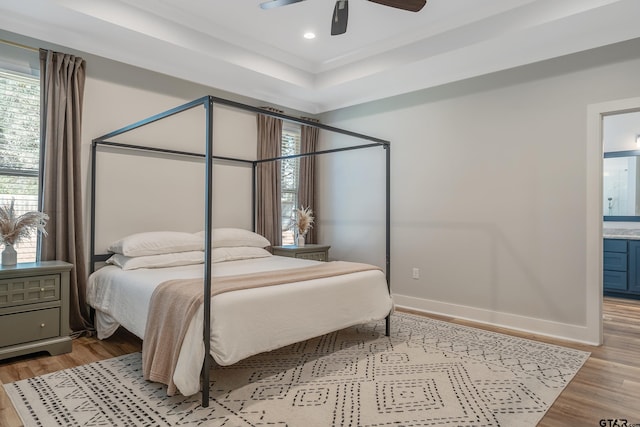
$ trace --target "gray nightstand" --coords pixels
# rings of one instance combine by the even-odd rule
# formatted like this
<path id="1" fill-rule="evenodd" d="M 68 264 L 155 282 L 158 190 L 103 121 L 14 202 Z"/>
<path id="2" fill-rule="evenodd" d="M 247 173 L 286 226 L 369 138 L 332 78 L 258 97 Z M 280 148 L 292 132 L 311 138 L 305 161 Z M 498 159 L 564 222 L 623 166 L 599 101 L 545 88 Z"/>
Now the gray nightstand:
<path id="1" fill-rule="evenodd" d="M 46 351 L 53 355 L 70 352 L 72 348 L 69 325 L 69 273 L 73 264 L 59 261 L 45 261 L 36 263 L 19 263 L 14 266 L 0 266 L 0 338 L 0 360 L 12 357 L 40 351 Z"/>
<path id="2" fill-rule="evenodd" d="M 330 245 L 308 244 L 301 247 L 293 245 L 277 246 L 273 246 L 273 254 L 280 256 L 300 258 L 321 261 L 328 261 L 328 252 Z"/>

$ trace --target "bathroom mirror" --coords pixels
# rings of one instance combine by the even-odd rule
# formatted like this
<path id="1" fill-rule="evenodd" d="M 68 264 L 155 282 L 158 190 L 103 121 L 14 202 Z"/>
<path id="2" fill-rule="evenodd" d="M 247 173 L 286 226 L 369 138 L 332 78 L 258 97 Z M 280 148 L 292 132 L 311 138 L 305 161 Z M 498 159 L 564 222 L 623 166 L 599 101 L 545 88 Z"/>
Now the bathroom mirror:
<path id="1" fill-rule="evenodd" d="M 602 183 L 603 197 L 603 213 L 605 221 L 640 221 L 640 111 L 629 111 L 607 115 L 603 117 L 603 179 Z"/>
<path id="2" fill-rule="evenodd" d="M 605 153 L 603 163 L 603 212 L 606 220 L 631 221 L 640 221 L 640 151 L 629 151 L 623 152 Z"/>

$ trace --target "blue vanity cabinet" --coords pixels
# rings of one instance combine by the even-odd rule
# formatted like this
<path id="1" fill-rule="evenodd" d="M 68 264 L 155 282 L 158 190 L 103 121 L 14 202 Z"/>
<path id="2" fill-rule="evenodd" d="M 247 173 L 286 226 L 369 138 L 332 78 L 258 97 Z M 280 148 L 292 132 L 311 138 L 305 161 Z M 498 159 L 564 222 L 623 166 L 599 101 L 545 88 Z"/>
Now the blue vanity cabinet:
<path id="1" fill-rule="evenodd" d="M 624 239 L 615 239 L 605 238 L 603 249 L 603 282 L 604 294 L 610 296 L 633 298 L 640 299 L 640 240 Z"/>
<path id="2" fill-rule="evenodd" d="M 606 293 L 607 290 L 616 291 L 627 291 L 628 277 L 628 240 L 624 239 L 604 239 L 603 268 L 603 286 Z"/>
<path id="3" fill-rule="evenodd" d="M 640 296 L 640 240 L 629 240 L 628 243 L 629 267 L 628 284 L 628 291 L 637 295 Z"/>

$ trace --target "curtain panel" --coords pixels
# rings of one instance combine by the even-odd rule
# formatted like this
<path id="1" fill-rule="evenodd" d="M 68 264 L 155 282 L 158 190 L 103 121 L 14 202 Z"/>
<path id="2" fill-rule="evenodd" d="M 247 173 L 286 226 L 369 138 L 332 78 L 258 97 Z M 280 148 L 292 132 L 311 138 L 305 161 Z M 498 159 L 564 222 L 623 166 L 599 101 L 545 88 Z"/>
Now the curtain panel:
<path id="1" fill-rule="evenodd" d="M 42 151 L 40 208 L 50 217 L 47 227 L 48 236 L 40 240 L 40 260 L 61 260 L 73 264 L 70 276 L 70 328 L 77 333 L 93 330 L 86 300 L 86 268 L 85 264 L 81 191 L 81 165 L 80 161 L 82 114 L 86 62 L 81 58 L 71 55 L 40 49 L 41 78 L 41 137 Z"/>
<path id="2" fill-rule="evenodd" d="M 318 217 L 315 186 L 316 182 L 315 163 L 316 165 L 316 156 L 307 156 L 300 158 L 299 184 L 298 195 L 299 204 L 303 207 L 309 207 L 313 211 L 314 219 L 313 227 L 309 230 L 305 238 L 306 243 L 318 243 L 318 229 L 317 231 Z M 310 153 L 317 151 L 319 128 L 311 126 L 301 125 L 301 145 L 300 150 L 301 154 Z M 303 118 L 305 120 L 317 122 L 315 119 Z"/>
<path id="3" fill-rule="evenodd" d="M 281 161 L 276 161 L 260 163 L 257 165 L 256 178 L 257 194 L 256 231 L 270 241 L 273 246 L 282 245 L 281 178 Z M 257 118 L 258 127 L 257 160 L 276 158 L 281 156 L 282 120 L 278 118 L 258 113 Z M 283 111 L 268 108 L 264 110 L 280 113 Z"/>

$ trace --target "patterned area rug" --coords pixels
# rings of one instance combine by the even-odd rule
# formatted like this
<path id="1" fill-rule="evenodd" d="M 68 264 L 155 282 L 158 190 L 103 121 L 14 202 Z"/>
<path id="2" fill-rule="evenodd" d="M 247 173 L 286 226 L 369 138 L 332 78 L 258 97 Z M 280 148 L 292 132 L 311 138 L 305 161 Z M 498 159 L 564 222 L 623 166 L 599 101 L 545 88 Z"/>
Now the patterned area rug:
<path id="1" fill-rule="evenodd" d="M 194 425 L 217 426 L 495 426 L 535 426 L 588 357 L 588 353 L 397 312 L 392 318 L 392 337 L 384 337 L 384 321 L 350 328 L 250 358 L 228 367 L 215 367 L 212 373 L 210 406 L 206 408 L 200 407 L 200 395 L 167 397 L 162 386 L 142 380 L 140 352 L 4 385 L 26 426 L 171 426 Z"/>

